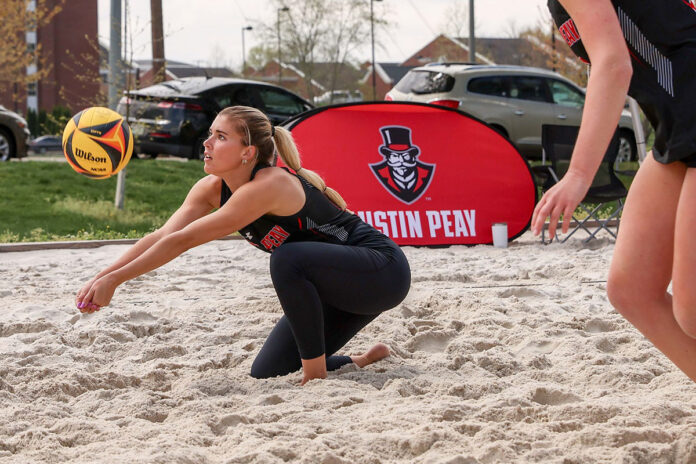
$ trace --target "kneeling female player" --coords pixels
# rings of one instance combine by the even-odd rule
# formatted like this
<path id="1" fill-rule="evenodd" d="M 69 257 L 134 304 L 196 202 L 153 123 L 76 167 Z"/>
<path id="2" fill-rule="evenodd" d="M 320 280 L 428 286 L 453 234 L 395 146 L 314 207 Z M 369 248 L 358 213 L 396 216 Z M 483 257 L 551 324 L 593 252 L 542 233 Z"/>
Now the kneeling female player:
<path id="1" fill-rule="evenodd" d="M 396 306 L 405 298 L 410 286 L 410 267 L 401 249 L 390 239 L 345 210 L 345 203 L 338 193 L 327 187 L 318 175 L 301 167 L 298 151 L 288 130 L 273 127 L 268 118 L 257 109 L 246 107 L 230 107 L 221 111 L 212 124 L 209 137 L 205 142 L 205 172 L 209 174 L 195 184 L 182 205 L 161 228 L 141 239 L 113 264 L 98 274 L 79 291 L 75 302 L 81 311 L 91 313 L 109 304 L 118 285 L 161 266 L 191 248 L 238 231 L 252 244 L 263 251 L 272 252 L 270 263 L 271 277 L 285 315 L 277 323 L 252 365 L 251 375 L 260 378 L 284 375 L 303 367 L 303 384 L 312 379 L 325 378 L 328 371 L 352 362 L 361 367 L 388 356 L 389 350 L 384 344 L 377 344 L 361 356 L 334 356 L 335 352 L 382 312 Z M 298 174 L 274 166 L 277 153 Z"/>

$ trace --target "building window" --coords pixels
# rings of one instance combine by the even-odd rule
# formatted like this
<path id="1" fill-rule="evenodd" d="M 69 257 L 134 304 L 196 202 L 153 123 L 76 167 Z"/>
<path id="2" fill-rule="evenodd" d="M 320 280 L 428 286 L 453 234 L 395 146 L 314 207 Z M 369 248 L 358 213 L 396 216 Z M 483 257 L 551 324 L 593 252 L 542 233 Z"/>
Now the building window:
<path id="1" fill-rule="evenodd" d="M 27 86 L 27 92 L 29 96 L 36 96 L 37 94 L 37 83 L 35 82 L 29 82 Z"/>
<path id="2" fill-rule="evenodd" d="M 33 58 L 32 60 L 32 64 L 36 66 L 37 60 L 36 47 L 36 43 L 27 43 L 27 54 L 31 56 Z"/>

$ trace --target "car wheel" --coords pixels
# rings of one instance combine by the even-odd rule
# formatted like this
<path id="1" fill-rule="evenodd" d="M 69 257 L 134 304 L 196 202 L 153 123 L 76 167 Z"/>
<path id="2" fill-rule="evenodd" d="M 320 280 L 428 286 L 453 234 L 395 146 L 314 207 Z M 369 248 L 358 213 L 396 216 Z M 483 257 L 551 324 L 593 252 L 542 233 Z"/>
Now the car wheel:
<path id="1" fill-rule="evenodd" d="M 8 132 L 4 129 L 0 129 L 0 159 L 5 160 L 9 159 L 15 152 L 15 147 L 14 140 Z"/>
<path id="2" fill-rule="evenodd" d="M 627 162 L 637 159 L 637 155 L 636 142 L 633 133 L 627 130 L 622 130 L 619 134 L 619 145 L 618 152 L 615 163 L 615 169 L 619 169 L 620 163 Z"/>

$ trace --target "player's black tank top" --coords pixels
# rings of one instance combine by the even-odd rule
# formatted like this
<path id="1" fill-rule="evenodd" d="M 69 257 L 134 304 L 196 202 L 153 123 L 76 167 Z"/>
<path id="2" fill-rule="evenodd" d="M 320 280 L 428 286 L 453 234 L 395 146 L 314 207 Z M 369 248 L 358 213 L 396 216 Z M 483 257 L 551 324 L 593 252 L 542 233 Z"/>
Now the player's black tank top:
<path id="1" fill-rule="evenodd" d="M 655 129 L 655 140 L 653 152 L 656 160 L 665 163 L 683 159 L 696 154 L 696 9 L 686 0 L 611 0 L 618 17 L 632 60 L 633 73 L 628 94 L 637 101 Z M 574 52 L 584 61 L 589 63 L 589 58 L 573 21 L 558 0 L 548 0 L 548 7 L 561 34 Z"/>
<path id="2" fill-rule="evenodd" d="M 300 180 L 305 194 L 305 205 L 295 214 L 287 216 L 264 215 L 238 231 L 249 243 L 264 251 L 271 252 L 284 243 L 300 241 L 315 241 L 374 248 L 390 254 L 389 250 L 396 245 L 386 236 L 361 220 L 360 217 L 340 209 L 315 187 L 301 176 L 291 173 Z M 233 194 L 223 179 L 220 202 L 221 207 Z M 258 170 L 269 167 L 268 165 L 258 165 L 253 168 L 251 179 L 255 177 Z"/>

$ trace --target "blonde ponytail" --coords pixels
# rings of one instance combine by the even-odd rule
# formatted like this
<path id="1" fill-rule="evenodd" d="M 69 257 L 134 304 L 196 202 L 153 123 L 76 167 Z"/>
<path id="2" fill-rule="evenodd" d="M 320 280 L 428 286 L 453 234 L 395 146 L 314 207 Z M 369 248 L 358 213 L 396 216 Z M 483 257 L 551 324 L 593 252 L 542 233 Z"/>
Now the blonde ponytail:
<path id="1" fill-rule="evenodd" d="M 346 210 L 346 203 L 338 192 L 327 186 L 324 180 L 316 173 L 301 166 L 300 155 L 290 132 L 282 127 L 275 127 L 275 132 L 274 139 L 278 153 L 285 164 L 310 183 L 325 194 L 328 198 L 342 210 Z"/>
<path id="2" fill-rule="evenodd" d="M 244 144 L 256 146 L 258 151 L 258 162 L 267 164 L 272 166 L 276 164 L 276 151 L 280 156 L 284 163 L 322 192 L 336 205 L 342 210 L 346 210 L 346 203 L 338 192 L 328 187 L 322 178 L 316 173 L 301 166 L 300 155 L 290 132 L 281 127 L 272 126 L 267 116 L 256 108 L 241 106 L 224 108 L 218 115 L 228 117 L 236 123 L 238 133 L 242 137 Z"/>

